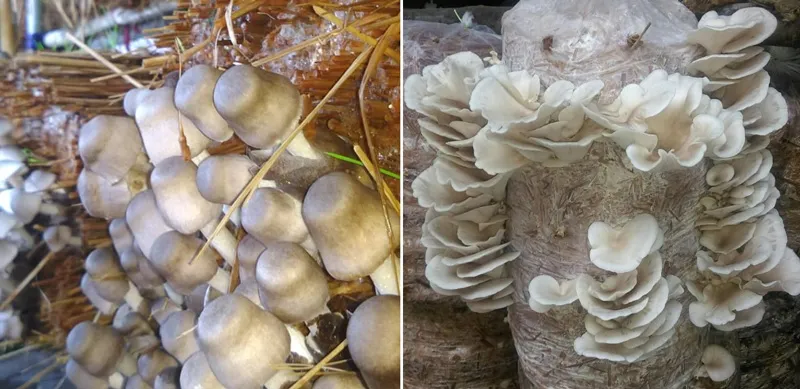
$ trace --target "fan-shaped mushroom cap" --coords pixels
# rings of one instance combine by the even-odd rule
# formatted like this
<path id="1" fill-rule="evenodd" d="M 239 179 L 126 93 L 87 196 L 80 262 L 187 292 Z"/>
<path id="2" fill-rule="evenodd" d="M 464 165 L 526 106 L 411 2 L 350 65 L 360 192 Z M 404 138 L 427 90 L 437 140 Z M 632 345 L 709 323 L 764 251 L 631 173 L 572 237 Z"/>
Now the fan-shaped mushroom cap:
<path id="1" fill-rule="evenodd" d="M 713 186 L 719 185 L 726 182 L 730 181 L 734 176 L 735 172 L 734 168 L 730 165 L 726 164 L 718 164 L 709 169 L 706 175 L 706 181 L 708 185 Z"/>
<path id="2" fill-rule="evenodd" d="M 24 190 L 30 193 L 46 191 L 57 181 L 57 175 L 51 172 L 42 170 L 35 170 L 25 179 L 24 186 Z"/>
<path id="3" fill-rule="evenodd" d="M 115 370 L 123 355 L 124 349 L 124 339 L 111 328 L 87 321 L 80 323 L 71 330 L 66 341 L 66 349 L 70 357 L 84 367 L 88 373 L 100 377 L 110 376 Z"/>
<path id="4" fill-rule="evenodd" d="M 268 245 L 265 251 L 260 255 L 256 267 L 256 278 L 259 288 L 259 293 L 263 306 L 285 323 L 293 323 L 310 320 L 321 313 L 329 297 L 327 281 L 323 270 L 301 246 L 288 242 L 277 242 Z"/>
<path id="5" fill-rule="evenodd" d="M 698 376 L 705 377 L 709 377 L 712 381 L 719 382 L 725 381 L 735 373 L 736 369 L 736 363 L 732 355 L 724 348 L 718 345 L 707 345 L 700 360 L 702 364 L 698 372 Z"/>
<path id="6" fill-rule="evenodd" d="M 768 135 L 784 126 L 788 121 L 788 106 L 782 94 L 773 88 L 769 88 L 766 96 L 761 102 L 746 109 L 742 112 L 745 118 L 752 117 L 758 117 L 753 122 L 745 125 L 745 133 L 750 136 L 757 135 L 763 136 Z"/>
<path id="7" fill-rule="evenodd" d="M 38 193 L 28 193 L 19 188 L 0 191 L 0 209 L 7 213 L 14 215 L 17 220 L 21 223 L 26 224 L 30 223 L 40 210 L 42 203 L 42 195 Z"/>
<path id="8" fill-rule="evenodd" d="M 650 214 L 640 214 L 629 221 L 620 229 L 616 229 L 603 222 L 595 222 L 590 225 L 588 234 L 590 247 L 590 258 L 592 263 L 604 270 L 620 273 L 632 271 L 639 265 L 643 258 L 651 252 L 659 234 L 659 229 L 656 219 Z"/>
<path id="9" fill-rule="evenodd" d="M 254 280 L 256 271 L 256 264 L 260 255 L 264 252 L 266 246 L 254 237 L 248 234 L 241 239 L 237 247 L 237 256 L 239 261 L 240 275 L 243 281 Z"/>
<path id="10" fill-rule="evenodd" d="M 754 74 L 746 77 L 740 80 L 736 83 L 728 86 L 715 92 L 713 95 L 721 100 L 725 108 L 730 111 L 740 111 L 753 106 L 763 101 L 768 94 L 770 77 L 766 71 L 762 70 Z"/>
<path id="11" fill-rule="evenodd" d="M 302 199 L 276 188 L 260 188 L 255 191 L 252 196 L 242 207 L 242 227 L 251 235 L 264 244 L 268 244 L 277 241 L 285 241 L 297 243 L 302 243 L 308 238 L 309 232 L 301 212 L 302 204 Z"/>
<path id="12" fill-rule="evenodd" d="M 65 367 L 66 376 L 74 386 L 80 389 L 109 389 L 109 383 L 108 379 L 100 378 L 91 374 L 77 362 L 73 358 L 69 358 Z"/>
<path id="13" fill-rule="evenodd" d="M 361 304 L 350 319 L 347 329 L 347 338 L 349 346 L 349 350 L 354 362 L 364 376 L 365 381 L 370 389 L 381 389 L 400 388 L 400 356 L 402 351 L 400 344 L 400 300 L 398 296 L 374 296 Z"/>
<path id="14" fill-rule="evenodd" d="M 209 144 L 210 140 L 201 133 L 190 120 L 180 120 L 180 114 L 174 104 L 174 89 L 164 87 L 151 91 L 145 92 L 145 96 L 138 101 L 135 117 L 146 152 L 154 166 L 169 157 L 182 155 L 181 146 L 179 140 L 179 132 L 182 127 L 192 157 L 199 155 Z"/>
<path id="15" fill-rule="evenodd" d="M 134 185 L 135 189 L 124 180 L 113 183 L 88 169 L 83 169 L 78 177 L 77 188 L 81 202 L 86 210 L 91 216 L 105 219 L 118 218 L 124 217 L 126 208 L 133 196 L 141 190 L 146 188 L 146 182 L 142 182 Z"/>
<path id="16" fill-rule="evenodd" d="M 220 76 L 215 86 L 213 95 L 214 105 L 219 113 L 228 123 L 243 141 L 254 148 L 267 149 L 279 143 L 293 130 L 299 119 L 302 111 L 302 105 L 300 93 L 287 77 L 247 65 L 232 66 Z"/>
<path id="17" fill-rule="evenodd" d="M 200 256 L 191 261 L 192 257 L 197 253 L 204 242 L 195 236 L 183 235 L 176 231 L 170 231 L 165 233 L 154 242 L 152 250 L 151 262 L 160 275 L 165 278 L 171 287 L 182 294 L 189 294 L 193 289 L 202 284 L 207 283 L 221 291 L 227 291 L 227 274 L 218 267 L 213 250 L 207 250 Z"/>
<path id="18" fill-rule="evenodd" d="M 151 185 L 160 211 L 169 225 L 176 230 L 184 234 L 194 234 L 220 214 L 222 205 L 209 202 L 199 192 L 196 181 L 197 166 L 190 161 L 185 161 L 179 155 L 165 159 L 156 165 L 151 175 Z"/>
<path id="19" fill-rule="evenodd" d="M 216 83 L 223 72 L 209 65 L 197 64 L 182 74 L 175 87 L 174 100 L 176 108 L 186 117 L 207 137 L 218 142 L 224 142 L 233 136 L 233 130 L 229 128 L 227 123 L 217 111 L 214 105 L 213 96 Z"/>
<path id="20" fill-rule="evenodd" d="M 303 203 L 302 214 L 310 233 L 328 272 L 335 278 L 341 280 L 353 280 L 371 274 L 384 262 L 399 239 L 399 229 L 398 216 L 392 211 L 388 209 L 392 232 L 391 241 L 387 235 L 387 228 L 380 199 L 375 192 L 362 185 L 354 178 L 346 173 L 334 172 L 320 178 L 309 188 Z"/>
<path id="21" fill-rule="evenodd" d="M 95 284 L 90 275 L 87 273 L 82 276 L 80 286 L 82 293 L 88 298 L 92 305 L 105 315 L 110 315 L 114 313 L 117 308 L 117 305 L 101 297 L 98 292 Z"/>
<path id="22" fill-rule="evenodd" d="M 223 204 L 232 204 L 236 198 L 249 182 L 253 176 L 254 169 L 257 169 L 257 165 L 244 155 L 215 155 L 207 158 L 201 162 L 197 168 L 196 177 L 196 184 L 201 195 L 207 200 L 214 203 Z"/>
<path id="23" fill-rule="evenodd" d="M 169 367 L 161 371 L 157 376 L 154 383 L 154 389 L 179 389 L 181 368 L 177 366 L 175 367 Z"/>
<path id="24" fill-rule="evenodd" d="M 215 376 L 210 367 L 207 359 L 203 352 L 196 352 L 187 359 L 181 368 L 179 380 L 180 384 L 180 388 L 196 389 L 226 389 Z"/>
<path id="25" fill-rule="evenodd" d="M 692 302 L 689 307 L 689 317 L 692 323 L 698 327 L 703 327 L 708 324 L 717 325 L 723 325 L 731 322 L 736 319 L 737 312 L 741 311 L 754 307 L 762 301 L 762 296 L 755 293 L 753 291 L 741 289 L 737 284 L 731 282 L 727 282 L 717 285 L 709 284 L 701 289 L 692 283 L 686 283 L 690 291 L 698 301 Z"/>
<path id="26" fill-rule="evenodd" d="M 144 153 L 144 147 L 135 121 L 128 117 L 100 115 L 94 118 L 81 127 L 78 142 L 78 147 L 80 155 L 85 167 L 113 183 L 121 180 L 134 165 L 140 155 Z"/>
<path id="27" fill-rule="evenodd" d="M 213 301 L 207 306 L 199 317 L 197 329 L 199 343 L 208 360 L 214 375 L 227 387 L 245 389 L 259 389 L 276 371 L 274 366 L 284 362 L 290 351 L 290 338 L 285 326 L 272 314 L 263 310 L 244 297 L 236 294 L 227 294 Z"/>
<path id="28" fill-rule="evenodd" d="M 134 238 L 124 218 L 124 217 L 111 220 L 108 228 L 109 236 L 111 237 L 113 246 L 118 255 L 120 255 L 134 245 Z"/>
<path id="29" fill-rule="evenodd" d="M 43 233 L 42 237 L 51 252 L 56 252 L 61 250 L 68 245 L 76 243 L 72 236 L 72 232 L 69 226 L 63 225 L 55 225 L 47 228 Z M 80 237 L 77 237 L 77 243 L 80 243 Z"/>
<path id="30" fill-rule="evenodd" d="M 171 356 L 162 350 L 156 349 L 140 356 L 137 362 L 138 370 L 138 375 L 146 382 L 152 386 L 155 382 L 156 376 L 166 368 L 178 366 L 178 362 Z"/>
<path id="31" fill-rule="evenodd" d="M 171 312 L 166 319 L 161 325 L 159 333 L 164 349 L 180 362 L 185 363 L 188 358 L 199 350 L 196 328 L 197 317 L 195 313 L 187 310 Z"/>
<path id="32" fill-rule="evenodd" d="M 181 311 L 181 307 L 174 302 L 168 298 L 162 296 L 162 298 L 155 300 L 152 304 L 150 308 L 150 315 L 159 325 L 163 326 L 165 321 L 167 320 L 172 313 Z"/>
<path id="33" fill-rule="evenodd" d="M 366 389 L 357 376 L 347 375 L 328 375 L 322 377 L 315 382 L 312 389 Z"/>
<path id="34" fill-rule="evenodd" d="M 560 283 L 552 277 L 547 275 L 541 275 L 532 279 L 528 288 L 530 296 L 530 305 L 533 310 L 537 312 L 545 312 L 553 306 L 567 305 L 578 299 L 575 287 L 577 280 L 568 280 Z"/>
<path id="35" fill-rule="evenodd" d="M 156 202 L 155 196 L 151 190 L 147 190 L 135 196 L 130 202 L 125 212 L 125 219 L 134 237 L 136 244 L 144 255 L 148 258 L 150 258 L 151 249 L 155 241 L 163 234 L 169 231 L 173 231 L 173 228 L 168 225 L 159 211 Z"/>
<path id="36" fill-rule="evenodd" d="M 739 224 L 729 225 L 717 230 L 708 230 L 702 232 L 699 241 L 701 245 L 716 253 L 725 254 L 729 253 L 742 247 L 751 239 L 752 239 L 756 229 L 756 223 L 741 223 Z"/>
<path id="37" fill-rule="evenodd" d="M 696 30 L 690 33 L 687 38 L 688 42 L 698 44 L 704 47 L 709 54 L 724 53 L 732 53 L 761 43 L 774 32 L 777 26 L 777 19 L 767 10 L 757 7 L 749 7 L 741 9 L 729 16 L 722 16 L 714 11 L 706 12 L 700 20 Z"/>
<path id="38" fill-rule="evenodd" d="M 767 283 L 775 283 L 779 284 L 780 289 L 788 293 L 793 296 L 800 294 L 800 259 L 796 253 L 791 248 L 786 247 L 779 263 L 773 268 L 756 276 L 761 281 Z"/>

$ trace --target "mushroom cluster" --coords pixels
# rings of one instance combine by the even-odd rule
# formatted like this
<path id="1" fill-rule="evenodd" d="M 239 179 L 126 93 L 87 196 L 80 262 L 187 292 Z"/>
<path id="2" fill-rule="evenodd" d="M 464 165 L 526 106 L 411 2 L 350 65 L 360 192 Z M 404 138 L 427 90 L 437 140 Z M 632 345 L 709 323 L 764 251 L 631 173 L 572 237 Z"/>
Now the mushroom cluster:
<path id="1" fill-rule="evenodd" d="M 219 226 L 220 220 L 253 181 L 259 167 L 253 154 L 271 154 L 298 124 L 302 109 L 300 93 L 287 78 L 245 64 L 223 71 L 201 64 L 188 69 L 173 87 L 167 84 L 155 90 L 135 89 L 125 94 L 124 107 L 129 117 L 96 116 L 82 127 L 78 145 L 85 166 L 79 181 L 79 195 L 90 216 L 107 219 L 113 247 L 97 248 L 86 257 L 82 290 L 101 313 L 115 316 L 111 328 L 89 323 L 81 326 L 100 327 L 117 354 L 134 359 L 133 367 L 114 375 L 115 359 L 107 358 L 109 368 L 89 369 L 86 362 L 74 356 L 72 382 L 125 383 L 125 388 L 283 388 L 300 378 L 283 367 L 287 363 L 315 364 L 336 346 L 317 341 L 319 321 L 334 318 L 347 323 L 349 344 L 361 377 L 370 389 L 399 387 L 399 285 L 392 257 L 399 243 L 399 216 L 390 208 L 386 214 L 379 193 L 329 160 L 300 133 L 288 146 L 278 163 L 306 162 L 296 177 L 289 168 L 277 180 L 262 180 L 241 205 L 231 223 Z M 329 309 L 329 280 L 356 281 L 370 277 L 379 296 L 363 302 L 350 318 Z M 211 155 L 209 148 L 236 135 L 248 145 L 250 155 Z M 100 358 L 104 348 L 89 346 L 85 352 Z M 234 289 L 232 273 L 238 273 L 240 282 Z M 376 304 L 370 315 L 357 313 Z M 245 232 L 239 240 L 234 232 Z"/>
<path id="2" fill-rule="evenodd" d="M 574 349 L 579 355 L 618 362 L 630 363 L 647 358 L 666 344 L 675 332 L 674 328 L 681 316 L 682 305 L 676 298 L 684 292 L 679 278 L 671 275 L 662 276 L 663 260 L 658 251 L 663 243 L 663 234 L 652 215 L 640 213 L 619 230 L 601 222 L 595 222 L 589 227 L 590 258 L 596 266 L 616 274 L 606 276 L 601 282 L 586 274 L 580 274 L 577 278 L 560 282 L 548 275 L 540 275 L 532 279 L 529 285 L 529 306 L 536 312 L 544 313 L 555 307 L 569 304 L 577 300 L 587 313 L 584 319 L 586 332 L 574 341 Z"/>

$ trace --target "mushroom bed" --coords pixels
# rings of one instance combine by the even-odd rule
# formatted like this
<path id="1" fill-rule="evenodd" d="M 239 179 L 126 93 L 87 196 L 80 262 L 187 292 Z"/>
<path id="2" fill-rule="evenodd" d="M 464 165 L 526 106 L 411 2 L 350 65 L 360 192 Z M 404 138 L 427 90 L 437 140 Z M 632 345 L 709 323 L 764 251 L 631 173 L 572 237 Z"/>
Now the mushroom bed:
<path id="1" fill-rule="evenodd" d="M 175 386 L 213 388 L 284 388 L 344 342 L 359 375 L 347 372 L 347 365 L 324 366 L 338 372 L 323 385 L 352 385 L 374 389 L 399 387 L 400 315 L 395 256 L 399 241 L 398 214 L 386 206 L 365 172 L 356 165 L 338 163 L 309 142 L 302 133 L 287 141 L 303 113 L 301 94 L 287 78 L 249 65 L 237 65 L 224 71 L 198 64 L 183 73 L 178 81 L 153 90 L 133 89 L 124 96 L 125 116 L 97 116 L 80 128 L 78 148 L 84 167 L 76 185 L 87 214 L 108 220 L 112 246 L 95 248 L 87 257 L 81 289 L 102 314 L 114 316 L 110 327 L 88 321 L 74 327 L 67 338 L 68 378 L 80 387 L 166 388 Z M 379 296 L 368 298 L 351 313 L 332 298 L 349 289 L 360 289 L 374 295 L 372 284 Z M 208 154 L 211 142 L 225 142 L 235 135 L 248 146 L 249 154 Z M 278 160 L 286 170 L 273 180 L 258 174 L 259 158 Z M 329 137 L 341 149 L 348 148 L 343 139 Z M 186 139 L 182 142 L 169 142 L 165 139 Z"/>

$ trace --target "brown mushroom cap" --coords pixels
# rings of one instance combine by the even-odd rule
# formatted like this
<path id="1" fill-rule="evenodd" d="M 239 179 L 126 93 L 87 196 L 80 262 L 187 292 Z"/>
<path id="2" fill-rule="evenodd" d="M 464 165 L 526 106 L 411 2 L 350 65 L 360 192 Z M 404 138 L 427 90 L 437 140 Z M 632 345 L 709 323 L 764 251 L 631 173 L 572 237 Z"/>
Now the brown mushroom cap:
<path id="1" fill-rule="evenodd" d="M 125 219 L 135 239 L 135 243 L 146 257 L 150 259 L 150 252 L 155 241 L 164 233 L 173 230 L 166 222 L 159 211 L 156 203 L 155 196 L 151 190 L 147 190 L 135 196 L 128 205 L 125 214 Z"/>
<path id="2" fill-rule="evenodd" d="M 277 241 L 284 241 L 298 243 L 304 242 L 308 238 L 309 233 L 301 214 L 302 204 L 302 199 L 296 197 L 277 188 L 258 188 L 252 195 L 250 199 L 242 205 L 242 226 L 247 232 L 265 245 Z"/>
<path id="3" fill-rule="evenodd" d="M 80 323 L 71 330 L 66 341 L 66 349 L 70 357 L 80 364 L 90 374 L 100 377 L 108 377 L 114 372 L 123 355 L 125 343 L 122 337 L 109 327 L 86 321 Z"/>
<path id="4" fill-rule="evenodd" d="M 164 87 L 152 91 L 146 92 L 144 97 L 140 98 L 136 108 L 135 117 L 146 152 L 154 166 L 169 157 L 182 155 L 181 146 L 179 140 L 181 127 L 186 139 L 186 143 L 193 157 L 201 153 L 209 145 L 210 140 L 201 133 L 190 120 L 179 120 L 180 115 L 174 104 L 174 88 Z"/>
<path id="5" fill-rule="evenodd" d="M 326 375 L 317 380 L 311 389 L 366 389 L 357 376 L 347 375 Z"/>
<path id="6" fill-rule="evenodd" d="M 143 254 L 135 244 L 121 254 L 120 259 L 120 264 L 130 278 L 137 286 L 145 288 L 155 288 L 165 283 L 164 278 L 160 276 L 151 262 Z"/>
<path id="7" fill-rule="evenodd" d="M 242 281 L 253 280 L 255 279 L 255 271 L 257 260 L 266 248 L 266 246 L 254 237 L 248 234 L 241 239 L 237 247 L 237 255 L 239 263 L 240 273 L 240 277 Z"/>
<path id="8" fill-rule="evenodd" d="M 327 270 L 334 278 L 347 281 L 370 275 L 386 260 L 399 237 L 400 228 L 397 214 L 390 209 L 388 210 L 393 234 L 392 240 L 388 239 L 383 208 L 377 193 L 359 183 L 354 177 L 342 172 L 334 172 L 319 178 L 309 189 L 303 202 L 302 215 Z"/>
<path id="9" fill-rule="evenodd" d="M 124 178 L 127 173 L 136 163 L 139 156 L 145 152 L 135 121 L 128 117 L 118 116 L 98 115 L 81 127 L 78 139 L 78 147 L 80 155 L 85 167 L 112 182 L 116 182 Z"/>
<path id="10" fill-rule="evenodd" d="M 402 352 L 400 341 L 400 296 L 386 295 L 372 297 L 361 304 L 350 319 L 347 330 L 347 337 L 349 350 L 354 362 L 361 372 L 367 385 L 371 389 L 385 389 L 400 388 L 400 356 Z"/>
<path id="11" fill-rule="evenodd" d="M 108 389 L 109 383 L 107 378 L 100 378 L 90 374 L 90 373 L 77 362 L 71 358 L 67 362 L 65 368 L 66 376 L 75 387 L 79 389 Z"/>
<path id="12" fill-rule="evenodd" d="M 211 369 L 205 355 L 201 352 L 196 352 L 187 359 L 181 369 L 180 376 L 180 387 L 191 389 L 199 388 L 204 389 L 227 389 L 219 381 L 214 374 Z"/>
<path id="13" fill-rule="evenodd" d="M 228 294 L 218 298 L 205 307 L 198 320 L 197 335 L 201 350 L 205 353 L 214 374 L 225 387 L 241 389 L 259 389 L 276 371 L 274 366 L 285 361 L 290 351 L 290 337 L 283 323 L 270 313 L 263 310 L 245 297 L 235 294 Z"/>
<path id="14" fill-rule="evenodd" d="M 222 270 L 217 267 L 214 250 L 207 250 L 200 256 L 190 261 L 205 242 L 194 236 L 180 234 L 176 231 L 170 231 L 158 238 L 152 248 L 151 262 L 160 275 L 165 278 L 170 286 L 181 294 L 188 294 L 199 285 L 213 282 L 212 279 Z"/>
<path id="15" fill-rule="evenodd" d="M 181 311 L 181 307 L 174 302 L 168 298 L 162 296 L 162 298 L 155 300 L 150 307 L 150 315 L 159 325 L 163 326 L 164 323 L 172 313 Z"/>
<path id="16" fill-rule="evenodd" d="M 184 364 L 190 356 L 199 350 L 196 325 L 197 317 L 195 313 L 187 310 L 172 312 L 162 324 L 159 332 L 164 349 L 180 362 Z"/>
<path id="17" fill-rule="evenodd" d="M 102 298 L 116 304 L 122 304 L 130 289 L 130 285 L 125 272 L 121 266 L 114 253 L 113 249 L 106 247 L 93 250 L 87 257 L 85 261 L 84 266 L 87 272 L 91 277 L 97 292 Z"/>
<path id="18" fill-rule="evenodd" d="M 151 334 L 155 333 L 150 325 L 145 317 L 140 313 L 132 310 L 128 304 L 122 304 L 115 314 L 112 323 L 112 328 L 124 336 L 137 336 Z"/>
<path id="19" fill-rule="evenodd" d="M 111 238 L 113 246 L 117 254 L 121 256 L 124 251 L 134 245 L 134 238 L 124 218 L 124 217 L 111 220 L 109 224 L 108 231 Z"/>
<path id="20" fill-rule="evenodd" d="M 216 82 L 223 72 L 209 65 L 198 64 L 183 72 L 177 83 L 174 94 L 175 107 L 186 117 L 207 137 L 218 142 L 223 142 L 233 137 L 233 131 L 217 111 L 213 104 L 213 93 Z"/>
<path id="21" fill-rule="evenodd" d="M 125 180 L 114 183 L 93 172 L 88 169 L 83 169 L 79 175 L 77 183 L 77 189 L 81 202 L 89 215 L 99 218 L 107 219 L 124 217 L 126 208 L 131 199 L 135 194 L 131 189 Z"/>
<path id="22" fill-rule="evenodd" d="M 208 157 L 198 165 L 196 173 L 196 184 L 201 195 L 207 200 L 214 203 L 223 204 L 232 204 L 241 192 L 253 177 L 253 172 L 257 169 L 257 165 L 248 158 L 242 155 L 230 155 L 216 155 Z"/>
<path id="23" fill-rule="evenodd" d="M 281 320 L 286 323 L 295 323 L 312 319 L 321 313 L 329 297 L 327 280 L 322 269 L 302 247 L 294 243 L 286 242 L 277 242 L 268 245 L 266 250 L 260 255 L 256 267 L 256 279 L 259 286 L 259 294 L 262 305 Z"/>
<path id="24" fill-rule="evenodd" d="M 83 294 L 88 298 L 92 305 L 105 315 L 110 315 L 114 313 L 118 305 L 107 300 L 101 297 L 94 282 L 89 274 L 85 273 L 81 278 L 80 287 Z"/>
<path id="25" fill-rule="evenodd" d="M 253 148 L 266 149 L 277 144 L 289 134 L 298 122 L 302 112 L 302 104 L 300 92 L 286 77 L 247 65 L 232 66 L 220 76 L 214 89 L 213 99 L 216 109 L 244 142 Z"/>
<path id="26" fill-rule="evenodd" d="M 184 234 L 191 234 L 196 232 L 213 220 L 220 214 L 222 206 L 206 200 L 199 192 L 196 181 L 197 166 L 190 161 L 184 161 L 181 156 L 168 157 L 156 165 L 151 175 L 151 183 L 158 207 L 164 218 L 171 227 Z"/>
<path id="27" fill-rule="evenodd" d="M 164 369 L 161 373 L 159 373 L 155 380 L 154 389 L 179 389 L 180 375 L 181 368 L 177 366 Z"/>
<path id="28" fill-rule="evenodd" d="M 138 375 L 146 382 L 151 385 L 155 384 L 156 376 L 162 372 L 166 368 L 178 366 L 178 362 L 171 356 L 162 350 L 156 349 L 140 356 L 137 362 L 138 370 Z"/>

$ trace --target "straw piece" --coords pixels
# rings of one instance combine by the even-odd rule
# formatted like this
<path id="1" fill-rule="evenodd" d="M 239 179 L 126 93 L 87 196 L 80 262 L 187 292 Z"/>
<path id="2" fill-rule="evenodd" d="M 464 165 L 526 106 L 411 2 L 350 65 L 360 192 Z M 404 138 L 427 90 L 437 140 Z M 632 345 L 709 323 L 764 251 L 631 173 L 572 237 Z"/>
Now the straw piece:
<path id="1" fill-rule="evenodd" d="M 20 293 L 36 276 L 53 257 L 54 259 L 56 252 L 49 252 L 8 297 L 0 305 L 0 311 L 6 309 Z"/>
<path id="2" fill-rule="evenodd" d="M 288 389 L 298 389 L 308 382 L 331 360 L 341 353 L 347 345 L 347 340 L 345 339 L 333 350 L 327 355 L 323 359 L 307 372 L 296 382 Z"/>
<path id="3" fill-rule="evenodd" d="M 359 30 L 351 25 L 345 26 L 343 21 L 330 12 L 321 7 L 316 6 L 312 6 L 316 14 L 333 23 L 338 27 L 342 28 L 343 27 L 358 38 L 371 46 L 377 45 L 377 40 L 363 33 Z M 398 52 L 388 48 L 385 52 L 386 56 L 391 58 L 400 63 L 400 56 Z"/>
<path id="4" fill-rule="evenodd" d="M 121 77 L 131 84 L 137 88 L 144 88 L 144 85 L 139 82 L 130 76 L 126 74 L 115 65 L 81 41 L 74 36 L 70 33 L 66 33 L 65 37 L 83 50 L 88 53 L 98 61 L 116 73 L 121 75 Z"/>

